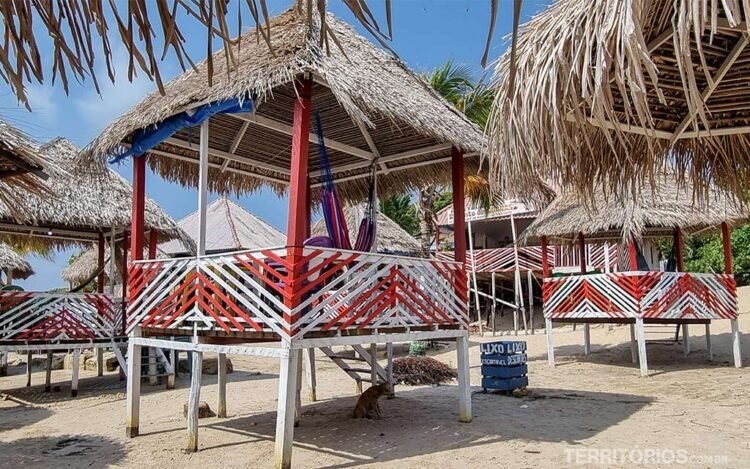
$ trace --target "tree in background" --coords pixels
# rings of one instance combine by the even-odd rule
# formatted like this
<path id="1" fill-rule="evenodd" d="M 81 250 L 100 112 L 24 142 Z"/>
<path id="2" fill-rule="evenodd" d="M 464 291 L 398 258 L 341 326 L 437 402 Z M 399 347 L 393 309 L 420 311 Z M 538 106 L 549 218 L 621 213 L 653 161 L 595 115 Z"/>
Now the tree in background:
<path id="1" fill-rule="evenodd" d="M 408 194 L 396 194 L 380 201 L 380 211 L 395 222 L 412 236 L 416 236 L 420 232 L 419 219 L 416 212 L 416 208 Z"/>

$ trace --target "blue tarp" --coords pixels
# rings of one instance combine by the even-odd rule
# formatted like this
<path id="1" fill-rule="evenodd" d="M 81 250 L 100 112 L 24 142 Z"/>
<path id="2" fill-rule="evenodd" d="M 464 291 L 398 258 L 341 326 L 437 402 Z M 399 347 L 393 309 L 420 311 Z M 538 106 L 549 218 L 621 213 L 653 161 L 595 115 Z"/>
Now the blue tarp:
<path id="1" fill-rule="evenodd" d="M 109 163 L 116 163 L 130 156 L 140 156 L 184 128 L 198 126 L 213 115 L 220 113 L 230 114 L 237 113 L 252 112 L 254 107 L 254 101 L 250 99 L 238 100 L 237 98 L 204 105 L 192 110 L 180 113 L 170 117 L 158 124 L 152 125 L 134 132 L 131 147 L 125 152 L 113 158 Z"/>

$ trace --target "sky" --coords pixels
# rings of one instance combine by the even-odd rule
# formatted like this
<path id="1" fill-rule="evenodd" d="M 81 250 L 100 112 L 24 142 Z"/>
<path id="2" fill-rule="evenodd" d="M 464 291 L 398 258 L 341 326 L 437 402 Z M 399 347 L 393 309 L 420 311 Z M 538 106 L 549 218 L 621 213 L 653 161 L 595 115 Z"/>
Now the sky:
<path id="1" fill-rule="evenodd" d="M 114 47 L 115 85 L 107 81 L 102 63 L 100 78 L 101 95 L 97 93 L 91 81 L 71 82 L 67 96 L 60 83 L 52 84 L 51 65 L 50 42 L 41 44 L 47 75 L 44 84 L 30 84 L 28 91 L 32 112 L 19 105 L 6 83 L 0 90 L 0 116 L 41 142 L 62 135 L 82 147 L 89 143 L 107 124 L 129 109 L 148 93 L 157 87 L 145 77 L 139 76 L 130 82 L 126 75 L 127 57 L 123 50 Z M 490 0 L 401 0 L 392 3 L 393 29 L 392 48 L 409 67 L 418 72 L 428 72 L 452 59 L 454 63 L 469 65 L 479 79 L 483 73 L 480 63 L 489 26 Z M 146 186 L 147 195 L 154 200 L 176 221 L 197 209 L 197 190 L 164 181 L 149 171 Z M 29 257 L 36 274 L 18 284 L 29 290 L 46 290 L 64 285 L 60 275 L 70 256 L 78 249 L 58 252 L 52 259 Z M 284 232 L 286 228 L 287 200 L 267 191 L 232 198 L 245 208 Z M 508 46 L 507 37 L 512 30 L 512 1 L 502 0 L 499 6 L 499 14 L 489 59 L 497 59 Z M 196 25 L 188 24 L 184 32 L 188 38 L 187 49 L 194 61 L 205 57 L 205 32 Z M 351 23 L 364 37 L 369 37 L 340 0 L 330 0 L 329 11 Z M 525 21 L 549 4 L 551 0 L 524 0 L 521 21 Z M 159 65 L 165 80 L 181 73 L 178 63 L 171 54 Z M 271 15 L 281 13 L 291 5 L 291 0 L 268 0 Z M 111 167 L 130 181 L 132 168 L 128 161 Z M 369 0 L 376 17 L 384 22 L 383 1 Z M 248 25 L 250 16 L 246 14 L 243 23 Z M 210 200 L 218 196 L 212 193 Z"/>

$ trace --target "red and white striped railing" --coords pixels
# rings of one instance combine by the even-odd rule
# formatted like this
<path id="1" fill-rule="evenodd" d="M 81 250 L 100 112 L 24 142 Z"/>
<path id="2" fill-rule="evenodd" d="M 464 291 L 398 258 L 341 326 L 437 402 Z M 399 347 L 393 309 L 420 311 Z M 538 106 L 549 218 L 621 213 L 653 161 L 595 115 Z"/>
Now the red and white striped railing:
<path id="1" fill-rule="evenodd" d="M 113 299 L 110 295 L 94 293 L 75 294 L 71 293 L 48 293 L 17 291 L 0 291 L 0 342 L 27 342 L 42 341 L 47 342 L 107 340 L 119 335 L 122 329 L 122 310 L 120 299 Z"/>
<path id="2" fill-rule="evenodd" d="M 319 248 L 277 248 L 184 259 L 138 261 L 131 267 L 129 288 L 128 331 L 137 326 L 156 329 L 216 330 L 231 333 L 248 331 L 272 333 L 287 339 L 300 338 L 311 332 L 337 332 L 349 330 L 400 328 L 468 328 L 467 286 L 465 273 L 461 265 L 454 262 Z"/>
<path id="3" fill-rule="evenodd" d="M 543 287 L 544 315 L 549 319 L 633 318 L 664 319 L 737 319 L 738 309 L 735 280 L 731 274 L 668 272 L 624 272 L 620 273 L 582 275 L 545 279 Z"/>
<path id="4" fill-rule="evenodd" d="M 514 247 L 509 247 L 500 248 L 482 249 L 467 253 L 467 264 L 471 269 L 472 263 L 477 272 L 491 273 L 512 272 L 516 269 Z M 612 245 L 608 247 L 603 244 L 588 244 L 586 248 L 586 258 L 587 266 L 604 271 L 608 270 L 613 271 L 618 271 L 618 254 L 616 246 Z M 563 246 L 547 246 L 548 261 L 552 269 L 560 267 L 580 267 L 580 255 L 577 247 Z M 542 257 L 543 252 L 541 246 L 524 246 L 518 248 L 518 263 L 520 271 L 542 271 Z M 437 258 L 443 260 L 453 260 L 453 252 L 437 252 Z"/>

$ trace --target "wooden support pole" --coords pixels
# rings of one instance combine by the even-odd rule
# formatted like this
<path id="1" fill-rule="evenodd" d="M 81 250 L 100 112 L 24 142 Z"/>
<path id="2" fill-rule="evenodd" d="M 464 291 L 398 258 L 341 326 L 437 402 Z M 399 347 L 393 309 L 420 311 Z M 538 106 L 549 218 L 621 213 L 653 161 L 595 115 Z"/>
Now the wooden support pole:
<path id="1" fill-rule="evenodd" d="M 587 272 L 587 268 L 586 249 L 584 235 L 581 233 L 579 233 L 578 240 L 579 255 L 580 259 L 579 258 L 580 266 L 580 273 L 584 276 Z"/>
<path id="2" fill-rule="evenodd" d="M 151 228 L 149 232 L 148 258 L 152 260 L 156 259 L 157 255 L 158 237 L 158 232 L 155 228 Z"/>
<path id="3" fill-rule="evenodd" d="M 464 336 L 461 336 L 456 339 L 457 353 L 458 390 L 459 404 L 459 422 L 470 423 L 473 418 L 472 414 L 471 399 L 470 373 L 469 350 L 469 338 L 468 333 Z"/>
<path id="4" fill-rule="evenodd" d="M 104 361 L 103 354 L 104 356 L 104 351 L 102 347 L 98 347 L 96 350 L 97 359 L 96 357 L 97 375 L 99 377 L 103 376 L 104 370 Z"/>
<path id="5" fill-rule="evenodd" d="M 466 229 L 465 212 L 464 181 L 464 162 L 463 153 L 458 149 L 454 147 L 451 154 L 452 172 L 453 206 L 454 220 L 454 260 L 465 265 L 466 259 L 466 240 L 465 233 Z"/>
<path id="6" fill-rule="evenodd" d="M 98 259 L 97 266 L 99 273 L 97 279 L 97 293 L 104 293 L 105 277 L 105 239 L 103 233 L 99 233 L 99 236 L 97 248 Z M 113 251 L 110 255 L 114 255 Z"/>
<path id="7" fill-rule="evenodd" d="M 533 272 L 530 268 L 527 272 L 527 279 L 528 301 L 529 319 L 529 323 L 531 334 L 535 334 L 534 321 L 534 307 L 533 284 Z"/>
<path id="8" fill-rule="evenodd" d="M 129 340 L 127 354 L 127 388 L 126 397 L 127 401 L 126 406 L 127 410 L 126 421 L 126 436 L 130 438 L 138 436 L 139 432 L 140 397 L 141 389 L 141 356 L 142 346 L 133 344 L 133 342 Z M 139 331 L 135 330 L 131 337 L 139 337 Z"/>
<path id="9" fill-rule="evenodd" d="M 301 398 L 302 376 L 302 364 L 301 366 L 302 356 L 303 352 L 301 348 L 297 350 L 293 350 L 290 352 L 298 355 L 298 365 L 296 369 L 296 377 L 295 384 L 296 382 L 295 397 L 294 422 L 294 426 L 297 427 L 299 426 L 301 418 L 301 409 L 302 405 Z"/>
<path id="10" fill-rule="evenodd" d="M 735 368 L 742 368 L 741 343 L 741 336 L 739 330 L 738 321 L 739 320 L 735 319 L 730 320 L 731 329 L 732 345 L 734 361 Z"/>
<path id="11" fill-rule="evenodd" d="M 174 349 L 169 349 L 169 357 L 172 367 L 172 373 L 168 374 L 166 378 L 166 389 L 169 390 L 174 389 L 176 384 L 176 377 L 178 373 L 179 363 L 179 355 L 178 351 Z M 174 341 L 176 337 L 172 337 L 171 340 Z"/>
<path id="12" fill-rule="evenodd" d="M 148 377 L 149 385 L 153 386 L 158 384 L 158 376 L 156 350 L 152 347 L 148 347 Z"/>
<path id="13" fill-rule="evenodd" d="M 370 346 L 370 366 L 371 370 L 370 375 L 370 383 L 372 387 L 378 384 L 378 380 L 377 367 L 378 364 L 377 359 L 377 344 L 373 342 Z"/>
<path id="14" fill-rule="evenodd" d="M 713 361 L 713 353 L 712 349 L 711 340 L 710 323 L 706 323 L 708 324 L 705 324 L 705 331 L 706 343 L 708 359 L 709 361 Z"/>
<path id="15" fill-rule="evenodd" d="M 122 251 L 122 267 L 123 271 L 122 286 L 122 298 L 126 301 L 128 293 L 129 275 L 128 252 L 129 236 L 127 231 L 123 232 Z M 122 317 L 123 315 L 121 334 L 124 335 L 126 334 L 128 315 L 127 317 L 127 304 L 123 304 L 122 311 Z"/>
<path id="16" fill-rule="evenodd" d="M 629 324 L 630 332 L 630 338 L 631 356 L 631 360 L 634 364 L 638 362 L 638 345 L 636 339 L 635 328 L 635 324 Z"/>
<path id="17" fill-rule="evenodd" d="M 133 157 L 133 193 L 132 204 L 131 235 L 131 257 L 132 261 L 141 260 L 143 256 L 144 239 L 145 191 L 146 157 L 145 156 Z"/>
<path id="18" fill-rule="evenodd" d="M 491 288 L 492 302 L 491 311 L 492 333 L 492 337 L 496 336 L 496 311 L 497 307 L 496 284 L 496 272 L 492 271 L 491 274 Z"/>
<path id="19" fill-rule="evenodd" d="M 80 355 L 81 349 L 77 348 L 73 350 L 72 363 L 72 368 L 71 391 L 71 397 L 77 397 L 78 393 L 78 389 L 80 368 Z"/>
<path id="20" fill-rule="evenodd" d="M 589 355 L 591 351 L 590 334 L 590 324 L 585 322 L 584 327 L 584 355 Z"/>
<path id="21" fill-rule="evenodd" d="M 724 274 L 733 274 L 733 265 L 731 243 L 731 238 L 729 226 L 726 222 L 721 223 L 724 258 Z"/>
<path id="22" fill-rule="evenodd" d="M 689 356 L 690 350 L 689 337 L 688 324 L 684 323 L 682 325 L 683 347 L 684 352 L 685 356 Z"/>
<path id="23" fill-rule="evenodd" d="M 638 353 L 640 364 L 640 374 L 643 378 L 648 376 L 648 368 L 646 348 L 646 343 L 644 327 L 643 320 L 642 318 L 636 318 L 636 322 L 635 324 L 638 346 Z"/>
<path id="24" fill-rule="evenodd" d="M 470 262 L 471 273 L 471 277 L 473 285 L 475 304 L 475 308 L 477 312 L 478 324 L 480 336 L 481 338 L 483 335 L 483 324 L 480 306 L 479 294 L 479 290 L 476 273 L 476 267 L 474 247 L 472 227 L 471 221 L 468 221 L 467 225 L 468 229 L 468 238 Z"/>
<path id="25" fill-rule="evenodd" d="M 45 368 L 45 385 L 44 392 L 51 392 L 51 376 L 53 356 L 53 352 L 50 350 L 48 350 L 46 359 Z"/>
<path id="26" fill-rule="evenodd" d="M 299 80 L 296 84 L 298 97 L 294 102 L 290 179 L 289 192 L 290 190 L 287 230 L 287 246 L 302 247 L 306 236 L 307 226 L 306 216 L 308 209 L 309 192 L 308 175 L 308 152 L 310 121 L 312 82 L 309 78 Z"/>
<path id="27" fill-rule="evenodd" d="M 674 231 L 673 242 L 675 247 L 676 267 L 678 272 L 685 272 L 684 259 L 684 241 L 682 231 L 679 227 L 676 227 Z"/>
<path id="28" fill-rule="evenodd" d="M 541 236 L 540 241 L 541 241 L 542 257 L 542 272 L 543 278 L 548 278 L 550 275 L 550 265 L 548 255 L 548 240 L 547 236 Z"/>
<path id="29" fill-rule="evenodd" d="M 7 376 L 8 372 L 8 354 L 9 353 L 5 352 L 4 353 L 0 353 L 0 376 Z"/>
<path id="30" fill-rule="evenodd" d="M 227 384 L 227 355 L 223 353 L 218 353 L 218 360 L 217 381 L 218 391 L 217 418 L 227 418 L 227 400 L 226 396 Z"/>
<path id="31" fill-rule="evenodd" d="M 387 364 L 386 369 L 387 381 L 389 384 L 390 389 L 389 393 L 387 397 L 390 399 L 395 397 L 395 381 L 393 373 L 393 343 L 389 341 L 386 345 L 386 350 Z"/>
<path id="32" fill-rule="evenodd" d="M 202 371 L 203 357 L 202 352 L 192 351 L 192 361 L 191 384 L 188 402 L 187 429 L 188 430 L 187 445 L 186 452 L 197 452 L 199 445 L 198 438 L 199 416 L 199 411 Z"/>
<path id="33" fill-rule="evenodd" d="M 553 330 L 552 321 L 545 317 L 546 340 L 547 346 L 548 366 L 553 367 L 555 366 L 554 346 L 553 339 Z"/>
<path id="34" fill-rule="evenodd" d="M 299 354 L 289 349 L 289 342 L 283 342 L 281 347 L 289 351 L 288 357 L 280 358 L 279 388 L 275 440 L 275 458 L 274 465 L 275 469 L 291 469 L 294 426 L 294 413 L 297 371 L 299 364 Z"/>
<path id="35" fill-rule="evenodd" d="M 528 335 L 528 329 L 526 317 L 526 312 L 524 304 L 523 293 L 520 269 L 517 222 L 511 212 L 510 219 L 514 256 L 514 273 L 515 303 L 516 307 L 514 311 L 514 334 L 518 335 L 518 313 L 520 309 L 522 318 L 524 331 Z"/>
<path id="36" fill-rule="evenodd" d="M 199 222 L 198 226 L 197 243 L 197 254 L 202 257 L 206 252 L 206 223 L 207 209 L 208 187 L 209 146 L 209 118 L 201 124 L 200 129 L 199 163 L 198 196 L 198 218 Z"/>
<path id="37" fill-rule="evenodd" d="M 308 397 L 309 402 L 317 402 L 316 386 L 317 388 L 316 377 L 315 348 L 311 347 L 306 349 L 304 355 L 303 354 L 308 390 L 309 392 Z"/>
<path id="38" fill-rule="evenodd" d="M 31 351 L 27 351 L 27 356 L 26 377 L 26 387 L 30 387 L 31 385 L 32 367 L 32 362 L 33 356 Z"/>

